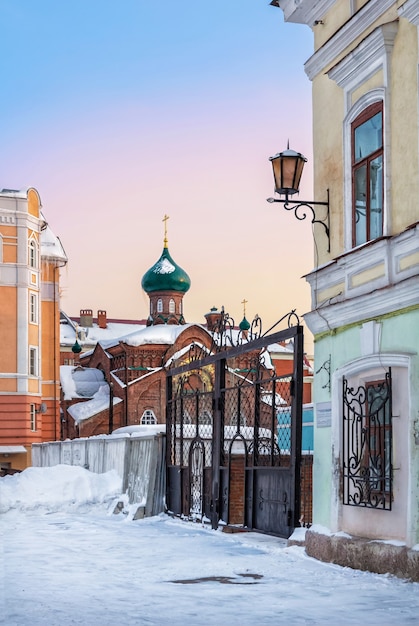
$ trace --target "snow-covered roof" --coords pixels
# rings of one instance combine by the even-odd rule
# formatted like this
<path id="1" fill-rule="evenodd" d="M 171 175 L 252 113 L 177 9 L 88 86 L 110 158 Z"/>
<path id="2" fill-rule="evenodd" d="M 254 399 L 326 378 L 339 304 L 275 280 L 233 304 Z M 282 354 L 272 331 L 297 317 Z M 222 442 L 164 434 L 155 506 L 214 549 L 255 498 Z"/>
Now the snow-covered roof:
<path id="1" fill-rule="evenodd" d="M 92 326 L 86 327 L 82 326 L 63 312 L 61 312 L 60 327 L 60 341 L 61 345 L 71 346 L 75 343 L 76 337 L 76 331 L 78 343 L 82 346 L 87 344 L 89 347 L 100 342 L 109 342 L 110 345 L 114 345 L 118 342 L 120 338 L 146 328 L 145 323 L 123 321 L 119 322 L 115 321 L 107 321 L 106 328 L 100 328 L 98 324 L 93 322 Z"/>
<path id="2" fill-rule="evenodd" d="M 180 334 L 186 329 L 191 326 L 196 326 L 196 324 L 175 325 L 159 324 L 149 326 L 124 336 L 120 336 L 119 340 L 126 344 L 134 347 L 143 345 L 154 344 L 173 345 Z M 115 345 L 119 342 L 101 342 L 102 347 L 106 349 Z"/>
<path id="3" fill-rule="evenodd" d="M 49 226 L 46 222 L 42 214 L 41 215 L 42 219 L 44 219 L 45 225 L 44 229 L 41 232 L 41 255 L 43 258 L 47 258 L 52 261 L 58 261 L 66 264 L 68 260 L 60 239 L 54 234 Z"/>
<path id="4" fill-rule="evenodd" d="M 88 419 L 101 412 L 109 408 L 110 400 L 110 390 L 108 384 L 102 384 L 92 398 L 92 399 L 84 402 L 80 402 L 69 407 L 68 412 L 77 424 L 84 420 Z M 113 397 L 113 406 L 122 402 L 122 399 Z"/>
<path id="5" fill-rule="evenodd" d="M 270 353 L 280 353 L 293 354 L 293 348 L 292 344 L 284 346 L 278 343 L 274 343 L 269 345 L 268 345 L 267 349 L 268 349 Z"/>
<path id="6" fill-rule="evenodd" d="M 78 366 L 60 366 L 60 381 L 64 396 L 64 400 L 70 400 L 76 398 L 80 398 L 93 397 L 101 386 L 108 386 L 103 371 L 95 368 L 85 368 Z"/>

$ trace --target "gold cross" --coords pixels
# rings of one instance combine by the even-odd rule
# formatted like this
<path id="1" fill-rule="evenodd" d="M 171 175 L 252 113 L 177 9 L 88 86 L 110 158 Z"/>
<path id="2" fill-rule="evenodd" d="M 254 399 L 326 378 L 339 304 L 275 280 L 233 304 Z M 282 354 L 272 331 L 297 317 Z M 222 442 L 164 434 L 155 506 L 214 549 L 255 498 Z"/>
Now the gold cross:
<path id="1" fill-rule="evenodd" d="M 246 305 L 248 302 L 245 298 L 241 303 L 243 304 L 244 316 L 245 318 L 246 314 Z"/>
<path id="2" fill-rule="evenodd" d="M 163 219 L 162 220 L 164 223 L 164 247 L 167 247 L 167 242 L 168 244 L 167 237 L 167 221 L 169 218 L 169 216 L 165 214 Z"/>

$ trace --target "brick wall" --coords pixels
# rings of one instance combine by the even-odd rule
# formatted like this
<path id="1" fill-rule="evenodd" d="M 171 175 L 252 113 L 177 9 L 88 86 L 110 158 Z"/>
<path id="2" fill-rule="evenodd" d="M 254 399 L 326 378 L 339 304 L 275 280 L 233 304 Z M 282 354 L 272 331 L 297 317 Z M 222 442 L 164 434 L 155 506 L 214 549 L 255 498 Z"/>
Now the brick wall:
<path id="1" fill-rule="evenodd" d="M 229 524 L 236 525 L 244 525 L 245 492 L 245 465 L 244 456 L 240 455 L 231 457 L 230 472 L 229 501 Z"/>

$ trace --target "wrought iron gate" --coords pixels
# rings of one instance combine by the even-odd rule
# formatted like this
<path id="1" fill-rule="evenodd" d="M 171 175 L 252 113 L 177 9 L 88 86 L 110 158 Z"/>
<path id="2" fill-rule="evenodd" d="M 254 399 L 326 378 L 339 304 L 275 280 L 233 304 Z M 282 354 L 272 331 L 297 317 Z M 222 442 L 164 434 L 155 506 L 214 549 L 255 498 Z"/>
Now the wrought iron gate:
<path id="1" fill-rule="evenodd" d="M 288 316 L 288 329 L 265 336 L 252 334 L 245 339 L 239 334 L 237 346 L 225 340 L 225 326 L 214 333 L 212 345 L 206 349 L 200 345 L 192 345 L 187 355 L 183 355 L 181 363 L 167 371 L 167 508 L 176 515 L 209 520 L 214 528 L 221 522 L 288 537 L 299 523 L 300 513 L 300 479 L 303 369 L 303 330 L 301 324 L 290 325 L 297 317 L 294 312 Z M 284 375 L 277 375 L 270 360 L 268 345 L 286 343 L 291 351 L 290 370 Z"/>

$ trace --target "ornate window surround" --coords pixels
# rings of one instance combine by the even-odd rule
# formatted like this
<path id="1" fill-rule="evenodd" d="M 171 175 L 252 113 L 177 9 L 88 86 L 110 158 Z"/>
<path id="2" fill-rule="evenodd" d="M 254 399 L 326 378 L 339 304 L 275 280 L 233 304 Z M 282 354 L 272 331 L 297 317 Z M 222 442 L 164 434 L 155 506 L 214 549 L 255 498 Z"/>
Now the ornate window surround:
<path id="1" fill-rule="evenodd" d="M 391 194 L 390 183 L 391 179 L 390 162 L 391 164 L 390 116 L 386 114 L 390 109 L 391 87 L 391 56 L 396 35 L 398 31 L 398 22 L 392 22 L 379 27 L 375 30 L 333 68 L 328 73 L 329 78 L 335 81 L 344 91 L 344 97 L 345 117 L 343 121 L 344 193 L 344 251 L 352 250 L 352 178 L 351 125 L 361 112 L 373 103 L 381 100 L 383 104 L 384 169 L 384 187 L 383 236 L 388 235 L 391 231 L 391 212 L 390 208 Z M 372 76 L 380 70 L 383 72 L 383 86 L 368 92 L 360 97 L 356 102 L 352 104 L 353 93 L 363 85 Z"/>
<path id="2" fill-rule="evenodd" d="M 411 380 L 412 357 L 415 353 L 410 354 L 402 353 L 388 353 L 380 351 L 380 347 L 375 341 L 374 348 L 375 352 L 361 357 L 338 368 L 332 375 L 331 413 L 334 417 L 332 421 L 332 437 L 331 444 L 334 456 L 333 467 L 340 467 L 342 438 L 342 400 L 343 378 L 357 378 L 361 384 L 374 380 L 379 371 L 383 372 L 390 367 L 394 370 L 400 368 L 399 377 L 403 377 L 407 382 Z M 339 530 L 339 523 L 342 506 L 340 491 L 339 472 L 334 477 L 331 494 L 331 511 L 332 531 Z M 397 392 L 395 391 L 395 408 L 398 404 Z M 395 372 L 395 389 L 397 384 L 398 376 Z"/>

